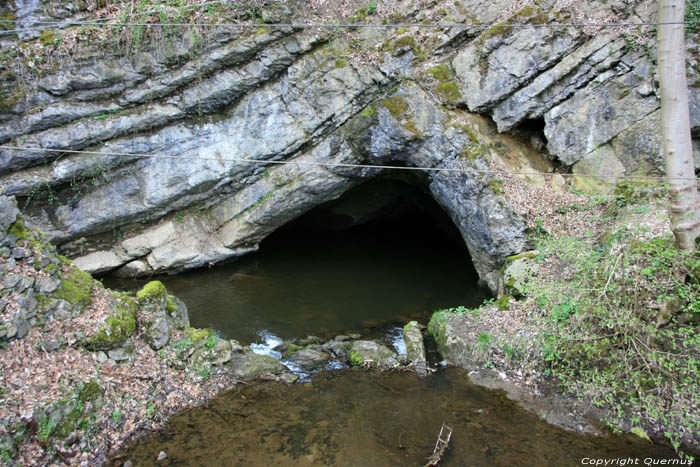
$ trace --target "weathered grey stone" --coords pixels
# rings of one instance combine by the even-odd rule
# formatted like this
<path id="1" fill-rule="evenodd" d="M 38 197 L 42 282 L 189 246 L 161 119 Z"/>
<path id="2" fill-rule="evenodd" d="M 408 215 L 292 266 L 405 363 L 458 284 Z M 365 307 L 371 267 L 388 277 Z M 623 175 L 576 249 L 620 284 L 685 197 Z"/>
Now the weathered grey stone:
<path id="1" fill-rule="evenodd" d="M 400 365 L 397 354 L 385 346 L 373 341 L 358 340 L 352 342 L 349 355 L 351 365 L 356 366 L 367 366 L 374 369 L 385 370 L 397 367 Z"/>
<path id="2" fill-rule="evenodd" d="M 70 303 L 65 300 L 59 299 L 56 303 L 55 310 L 54 308 L 53 314 L 54 318 L 61 320 L 70 319 L 72 316 L 74 310 Z"/>
<path id="3" fill-rule="evenodd" d="M 351 346 L 350 340 L 344 341 L 340 341 L 335 339 L 323 345 L 322 348 L 326 350 L 336 359 L 343 362 L 347 362 L 349 358 L 349 354 Z"/>
<path id="4" fill-rule="evenodd" d="M 97 352 L 96 356 L 98 363 L 105 363 L 108 359 L 109 358 L 107 354 L 103 351 L 98 351 L 100 352 Z"/>
<path id="5" fill-rule="evenodd" d="M 175 304 L 175 310 L 173 311 L 168 310 L 168 315 L 171 319 L 174 327 L 179 330 L 183 330 L 189 327 L 190 323 L 188 314 L 188 310 L 186 304 L 173 295 L 169 295 L 168 297 L 169 303 Z"/>
<path id="6" fill-rule="evenodd" d="M 20 280 L 18 281 L 14 287 L 15 292 L 22 294 L 24 291 L 33 287 L 35 280 L 34 276 L 21 276 Z"/>
<path id="7" fill-rule="evenodd" d="M 403 337 L 406 347 L 406 351 L 407 359 L 418 373 L 425 374 L 427 373 L 427 361 L 421 328 L 417 321 L 412 321 L 404 326 L 403 333 Z"/>
<path id="8" fill-rule="evenodd" d="M 83 270 L 92 274 L 100 274 L 116 268 L 124 264 L 125 260 L 112 251 L 98 251 L 74 259 L 76 266 Z"/>
<path id="9" fill-rule="evenodd" d="M 9 340 L 10 339 L 16 336 L 18 328 L 17 329 L 17 325 L 15 322 L 11 322 L 6 325 L 4 338 Z"/>
<path id="10" fill-rule="evenodd" d="M 132 350 L 122 347 L 111 349 L 107 351 L 107 355 L 108 355 L 110 359 L 116 362 L 129 361 L 131 358 Z"/>
<path id="11" fill-rule="evenodd" d="M 22 311 L 25 319 L 33 318 L 36 314 L 35 311 L 37 308 L 38 303 L 35 297 L 33 289 L 27 288 L 17 299 L 17 303 Z"/>
<path id="12" fill-rule="evenodd" d="M 16 321 L 16 332 L 15 336 L 19 339 L 20 339 L 26 336 L 26 335 L 29 331 L 30 327 L 29 323 L 24 319 L 20 319 Z M 9 336 L 9 331 L 8 334 Z"/>
<path id="13" fill-rule="evenodd" d="M 35 289 L 39 292 L 43 294 L 48 294 L 53 292 L 57 290 L 59 283 L 59 281 L 48 276 L 41 276 L 35 284 Z"/>
<path id="14" fill-rule="evenodd" d="M 164 347 L 169 342 L 170 336 L 170 329 L 168 324 L 168 320 L 164 317 L 158 317 L 147 329 L 144 337 L 146 341 L 154 350 L 158 350 Z"/>
<path id="15" fill-rule="evenodd" d="M 232 345 L 230 341 L 217 338 L 212 346 L 205 345 L 196 350 L 192 357 L 193 361 L 196 363 L 207 363 L 213 365 L 222 365 L 230 361 L 232 357 Z"/>
<path id="16" fill-rule="evenodd" d="M 278 360 L 271 356 L 254 354 L 247 348 L 243 353 L 232 353 L 232 357 L 228 364 L 231 374 L 236 380 L 243 381 L 248 381 L 265 376 L 289 373 L 288 369 Z"/>
<path id="17" fill-rule="evenodd" d="M 12 257 L 16 259 L 21 259 L 30 257 L 32 254 L 31 250 L 27 248 L 21 247 L 16 247 L 12 249 Z"/>
<path id="18" fill-rule="evenodd" d="M 2 284 L 2 288 L 5 289 L 13 289 L 22 281 L 23 277 L 21 274 L 8 274 L 4 279 Z"/>
<path id="19" fill-rule="evenodd" d="M 472 315 L 467 313 L 441 313 L 437 316 L 433 316 L 429 325 L 429 330 L 437 342 L 440 353 L 445 360 L 461 368 L 472 369 L 479 368 L 489 360 L 489 347 L 477 342 L 479 336 L 483 330 L 483 325 L 473 321 Z"/>
<path id="20" fill-rule="evenodd" d="M 536 263 L 532 255 L 525 254 L 512 260 L 507 261 L 503 273 L 503 280 L 502 293 L 516 297 L 522 297 L 527 295 L 528 291 L 528 285 L 531 280 L 539 271 L 539 264 Z"/>
<path id="21" fill-rule="evenodd" d="M 323 351 L 312 348 L 305 348 L 296 352 L 289 357 L 289 360 L 304 370 L 310 371 L 311 370 L 317 370 L 330 360 L 330 355 Z"/>
<path id="22" fill-rule="evenodd" d="M 16 220 L 19 213 L 14 197 L 10 197 L 0 194 L 0 237 L 4 238 L 7 233 L 9 228 Z"/>

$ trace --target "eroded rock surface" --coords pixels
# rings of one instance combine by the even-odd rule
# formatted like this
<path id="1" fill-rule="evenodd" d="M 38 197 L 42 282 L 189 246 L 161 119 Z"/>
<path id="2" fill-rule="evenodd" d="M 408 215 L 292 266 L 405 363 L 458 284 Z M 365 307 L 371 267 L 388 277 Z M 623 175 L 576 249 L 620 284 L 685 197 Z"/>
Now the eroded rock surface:
<path id="1" fill-rule="evenodd" d="M 486 173 L 497 163 L 537 184 L 550 183 L 535 172 L 552 171 L 552 161 L 572 168 L 577 189 L 605 188 L 626 173 L 657 173 L 660 169 L 659 109 L 652 40 L 634 45 L 614 29 L 590 31 L 580 27 L 553 28 L 535 27 L 541 23 L 617 20 L 633 22 L 654 19 L 656 6 L 651 0 L 588 3 L 579 9 L 563 8 L 557 0 L 544 0 L 513 11 L 511 2 L 474 1 L 467 7 L 440 0 L 421 8 L 408 1 L 397 1 L 391 12 L 405 22 L 438 21 L 447 13 L 454 22 L 489 24 L 500 20 L 534 26 L 486 28 L 474 26 L 426 32 L 362 29 L 329 45 L 330 31 L 287 27 L 262 27 L 255 31 L 219 29 L 203 46 L 189 31 L 172 44 L 167 55 L 155 47 L 127 55 L 76 54 L 73 65 L 57 72 L 44 70 L 40 78 L 23 82 L 14 73 L 3 75 L 0 133 L 0 185 L 7 194 L 19 196 L 29 224 L 42 230 L 86 271 L 134 277 L 200 267 L 255 251 L 264 237 L 291 220 L 372 178 L 404 178 L 405 172 L 367 168 L 367 164 L 441 169 L 416 172 L 408 179 L 432 194 L 458 227 L 483 282 L 497 292 L 499 272 L 506 258 L 525 248 L 524 225 L 499 188 L 497 176 Z M 692 123 L 695 132 L 699 125 L 696 44 L 688 39 Z M 294 20 L 293 4 L 273 17 L 281 22 Z M 29 8 L 27 27 L 42 12 Z M 49 15 L 82 14 L 78 7 Z M 591 183 L 590 174 L 612 177 Z"/>

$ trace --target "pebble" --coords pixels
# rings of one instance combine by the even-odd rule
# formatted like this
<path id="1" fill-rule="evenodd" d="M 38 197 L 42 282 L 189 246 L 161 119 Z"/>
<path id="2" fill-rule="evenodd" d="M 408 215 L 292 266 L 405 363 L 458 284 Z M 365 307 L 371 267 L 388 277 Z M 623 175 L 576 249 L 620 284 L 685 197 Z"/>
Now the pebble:
<path id="1" fill-rule="evenodd" d="M 158 461 L 161 461 L 167 458 L 168 457 L 166 452 L 164 451 L 160 451 L 157 458 Z"/>

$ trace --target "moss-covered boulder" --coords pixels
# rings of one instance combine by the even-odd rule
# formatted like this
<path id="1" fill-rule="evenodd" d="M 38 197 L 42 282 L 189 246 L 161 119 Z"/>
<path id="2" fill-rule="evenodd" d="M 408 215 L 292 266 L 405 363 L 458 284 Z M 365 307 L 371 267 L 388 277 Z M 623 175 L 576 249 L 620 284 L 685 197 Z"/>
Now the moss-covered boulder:
<path id="1" fill-rule="evenodd" d="M 386 370 L 400 366 L 397 354 L 387 347 L 374 341 L 358 340 L 351 343 L 349 355 L 350 364 L 354 366 L 366 366 L 373 369 Z"/>
<path id="2" fill-rule="evenodd" d="M 230 341 L 218 338 L 214 336 L 209 339 L 194 352 L 192 359 L 195 365 L 209 364 L 210 365 L 222 365 L 230 361 L 233 353 L 232 344 Z"/>
<path id="3" fill-rule="evenodd" d="M 85 340 L 85 347 L 91 350 L 109 350 L 120 346 L 135 332 L 137 323 L 136 319 L 137 305 L 130 297 L 119 294 L 114 294 L 110 304 L 113 314 L 107 318 L 96 333 Z"/>
<path id="4" fill-rule="evenodd" d="M 303 348 L 293 353 L 288 359 L 303 370 L 310 371 L 317 370 L 324 366 L 331 359 L 330 355 L 319 348 Z"/>
<path id="5" fill-rule="evenodd" d="M 489 349 L 487 339 L 488 335 L 483 332 L 483 326 L 475 320 L 471 313 L 460 313 L 445 311 L 438 311 L 433 314 L 428 326 L 428 330 L 437 343 L 440 352 L 444 359 L 459 367 L 471 369 L 480 367 L 489 360 Z"/>
<path id="6" fill-rule="evenodd" d="M 92 277 L 91 275 L 81 270 L 74 266 L 70 265 L 70 271 L 59 274 L 60 284 L 53 294 L 54 298 L 64 300 L 75 306 L 86 307 L 90 304 L 92 291 L 96 281 Z"/>
<path id="7" fill-rule="evenodd" d="M 503 269 L 502 280 L 502 285 L 499 291 L 502 294 L 510 295 L 517 298 L 526 296 L 528 292 L 528 286 L 532 279 L 539 272 L 539 265 L 536 261 L 533 254 L 522 254 L 507 258 L 506 262 Z"/>
<path id="8" fill-rule="evenodd" d="M 424 343 L 420 325 L 416 321 L 412 321 L 404 326 L 404 332 L 403 336 L 406 348 L 406 353 L 408 360 L 413 368 L 419 373 L 427 373 L 427 362 Z"/>
<path id="9" fill-rule="evenodd" d="M 142 307 L 158 309 L 167 309 L 168 303 L 168 297 L 166 289 L 163 283 L 159 281 L 151 281 L 144 286 L 141 290 L 137 292 L 136 296 L 139 302 Z M 176 308 L 173 304 L 173 312 Z"/>
<path id="10" fill-rule="evenodd" d="M 278 360 L 273 357 L 266 355 L 259 355 L 254 353 L 249 349 L 245 349 L 244 352 L 233 354 L 231 359 L 228 364 L 231 370 L 230 373 L 237 381 L 248 381 L 264 377 L 271 378 L 279 378 L 287 381 L 294 379 L 291 372 Z"/>

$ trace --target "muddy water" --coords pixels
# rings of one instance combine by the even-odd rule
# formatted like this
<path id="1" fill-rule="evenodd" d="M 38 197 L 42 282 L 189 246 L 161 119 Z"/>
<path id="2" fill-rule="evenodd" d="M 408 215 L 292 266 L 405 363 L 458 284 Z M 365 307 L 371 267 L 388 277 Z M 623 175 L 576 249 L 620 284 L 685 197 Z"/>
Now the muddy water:
<path id="1" fill-rule="evenodd" d="M 257 340 L 262 333 L 269 333 L 285 339 L 309 335 L 330 338 L 338 333 L 357 332 L 363 334 L 395 324 L 403 324 L 412 319 L 427 321 L 433 311 L 439 308 L 462 305 L 477 306 L 488 296 L 476 284 L 478 278 L 470 262 L 467 250 L 440 232 L 418 215 L 410 215 L 340 232 L 309 229 L 302 225 L 294 225 L 274 234 L 263 242 L 259 252 L 229 264 L 172 276 L 159 276 L 169 291 L 187 303 L 193 327 L 212 327 L 227 337 L 247 343 Z M 114 288 L 138 289 L 145 281 L 106 279 L 105 284 Z"/>
<path id="2" fill-rule="evenodd" d="M 464 371 L 453 369 L 440 372 L 427 379 L 408 373 L 382 374 L 360 370 L 343 370 L 317 374 L 310 383 L 287 385 L 276 383 L 250 384 L 216 398 L 205 408 L 194 408 L 173 417 L 165 430 L 144 438 L 121 458 L 121 463 L 129 459 L 136 465 L 154 465 L 160 452 L 164 451 L 168 457 L 162 465 L 241 466 L 419 466 L 432 452 L 443 421 L 453 429 L 449 452 L 440 466 L 579 466 L 584 458 L 638 458 L 641 466 L 645 458 L 675 459 L 673 449 L 653 445 L 633 437 L 596 438 L 576 435 L 546 424 L 537 417 L 519 408 L 499 392 L 488 391 L 470 384 Z"/>

